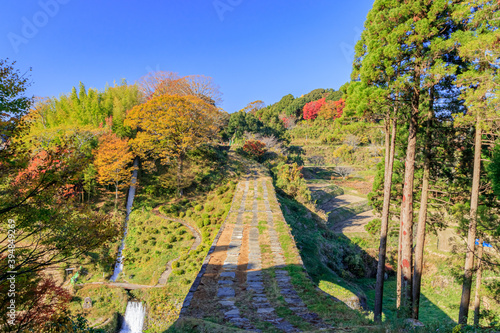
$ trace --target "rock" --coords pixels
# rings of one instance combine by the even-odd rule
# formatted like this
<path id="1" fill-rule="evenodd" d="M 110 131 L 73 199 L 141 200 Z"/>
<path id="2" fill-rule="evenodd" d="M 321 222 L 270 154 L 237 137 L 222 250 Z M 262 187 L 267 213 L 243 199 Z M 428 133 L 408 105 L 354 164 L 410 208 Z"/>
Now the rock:
<path id="1" fill-rule="evenodd" d="M 88 309 L 92 308 L 92 301 L 90 297 L 86 297 L 84 300 L 84 302 L 82 306 L 84 309 Z"/>
<path id="2" fill-rule="evenodd" d="M 405 322 L 410 324 L 414 327 L 425 327 L 425 325 L 421 322 L 415 319 L 406 319 Z"/>
<path id="3" fill-rule="evenodd" d="M 219 288 L 218 291 L 217 295 L 219 298 L 226 297 L 235 297 L 235 291 L 233 288 L 225 287 L 221 287 L 223 288 Z"/>

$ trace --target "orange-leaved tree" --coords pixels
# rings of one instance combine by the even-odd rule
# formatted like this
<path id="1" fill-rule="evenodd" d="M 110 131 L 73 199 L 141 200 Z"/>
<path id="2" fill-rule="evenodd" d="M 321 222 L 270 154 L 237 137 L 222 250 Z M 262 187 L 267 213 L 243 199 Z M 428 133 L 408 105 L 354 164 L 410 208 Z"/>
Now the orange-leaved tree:
<path id="1" fill-rule="evenodd" d="M 99 149 L 96 151 L 94 163 L 98 173 L 98 182 L 104 185 L 115 185 L 115 210 L 117 209 L 118 189 L 123 186 L 126 185 L 131 176 L 131 170 L 130 163 L 133 159 L 133 155 L 129 148 L 128 141 L 127 139 L 121 139 L 113 133 L 106 133 L 100 139 Z"/>
<path id="2" fill-rule="evenodd" d="M 342 116 L 345 105 L 345 99 L 341 99 L 337 101 L 326 101 L 326 103 L 322 105 L 318 113 L 318 117 L 319 115 L 325 119 L 330 119 L 334 120 L 341 117 Z"/>
<path id="3" fill-rule="evenodd" d="M 163 165 L 170 165 L 174 160 L 177 164 L 177 186 L 179 195 L 182 195 L 183 164 L 188 152 L 215 137 L 220 119 L 220 112 L 216 107 L 195 96 L 165 95 L 159 95 L 142 104 L 137 106 L 130 110 L 125 121 L 125 125 L 138 130 L 135 138 L 130 141 L 134 153 L 144 159 L 150 158 L 159 159 Z"/>

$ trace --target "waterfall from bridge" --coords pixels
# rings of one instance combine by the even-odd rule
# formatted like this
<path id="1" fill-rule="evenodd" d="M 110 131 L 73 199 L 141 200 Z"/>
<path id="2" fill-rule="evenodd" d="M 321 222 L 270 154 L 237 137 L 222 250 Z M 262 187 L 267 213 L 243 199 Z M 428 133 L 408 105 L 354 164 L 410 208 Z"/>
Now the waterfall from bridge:
<path id="1" fill-rule="evenodd" d="M 123 323 L 119 333 L 142 333 L 143 329 L 145 313 L 145 309 L 141 302 L 133 301 L 129 301 L 126 310 Z"/>

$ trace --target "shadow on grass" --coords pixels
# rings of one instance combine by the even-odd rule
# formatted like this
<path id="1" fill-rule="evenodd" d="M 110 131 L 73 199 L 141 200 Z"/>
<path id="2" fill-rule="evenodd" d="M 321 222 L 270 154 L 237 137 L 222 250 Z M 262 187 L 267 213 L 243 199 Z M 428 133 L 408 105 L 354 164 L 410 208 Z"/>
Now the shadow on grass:
<path id="1" fill-rule="evenodd" d="M 343 234 L 335 233 L 324 224 L 321 219 L 305 206 L 281 193 L 278 197 L 286 220 L 290 227 L 307 271 L 315 285 L 352 308 L 367 311 L 373 311 L 375 290 L 377 260 L 375 259 L 357 244 Z M 389 278 L 385 284 L 383 309 L 386 320 L 393 321 L 402 320 L 397 318 L 395 276 L 394 272 L 387 271 Z M 454 322 L 449 316 L 423 294 L 422 293 L 420 303 L 421 320 L 425 323 L 438 322 Z"/>

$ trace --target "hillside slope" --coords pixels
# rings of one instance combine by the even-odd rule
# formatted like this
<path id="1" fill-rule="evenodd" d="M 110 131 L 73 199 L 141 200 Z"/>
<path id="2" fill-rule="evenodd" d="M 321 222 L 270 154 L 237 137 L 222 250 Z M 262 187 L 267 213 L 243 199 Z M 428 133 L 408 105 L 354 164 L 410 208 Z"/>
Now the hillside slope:
<path id="1" fill-rule="evenodd" d="M 361 323 L 368 324 L 361 314 L 316 288 L 307 275 L 293 237 L 281 211 L 270 176 L 262 166 L 248 161 L 247 168 L 247 175 L 239 182 L 228 217 L 213 245 L 200 274 L 185 301 L 181 313 L 182 318 L 193 317 L 247 330 L 291 332 L 339 329 Z M 180 321 L 185 324 L 185 319 Z"/>

